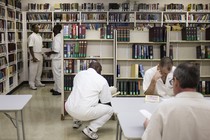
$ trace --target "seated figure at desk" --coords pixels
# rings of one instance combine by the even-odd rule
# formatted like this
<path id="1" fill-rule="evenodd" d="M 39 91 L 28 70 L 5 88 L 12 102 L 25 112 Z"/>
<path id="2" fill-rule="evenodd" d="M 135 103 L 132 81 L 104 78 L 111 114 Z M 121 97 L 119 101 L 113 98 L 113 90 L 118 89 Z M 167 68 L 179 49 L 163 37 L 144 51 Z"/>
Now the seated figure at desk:
<path id="1" fill-rule="evenodd" d="M 209 127 L 210 121 L 210 101 L 204 98 L 201 93 L 195 92 L 200 79 L 200 70 L 195 64 L 187 62 L 189 63 L 183 63 L 177 66 L 176 70 L 174 71 L 173 78 L 173 89 L 175 97 L 167 100 L 161 103 L 160 104 L 157 109 L 152 115 L 150 120 L 146 119 L 144 126 L 146 129 L 142 137 L 142 140 L 201 140 L 210 140 L 210 125 Z"/>
<path id="2" fill-rule="evenodd" d="M 173 96 L 173 73 L 176 67 L 173 66 L 173 62 L 171 58 L 169 57 L 163 57 L 160 61 L 158 65 L 149 69 L 145 72 L 145 75 L 143 79 L 143 90 L 145 95 L 158 95 L 162 97 Z"/>

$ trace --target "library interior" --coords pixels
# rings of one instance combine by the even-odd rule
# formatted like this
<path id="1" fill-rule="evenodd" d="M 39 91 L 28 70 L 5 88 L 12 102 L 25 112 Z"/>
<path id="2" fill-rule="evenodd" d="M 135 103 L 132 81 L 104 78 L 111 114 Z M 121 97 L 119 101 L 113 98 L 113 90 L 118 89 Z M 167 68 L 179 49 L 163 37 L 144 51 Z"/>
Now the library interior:
<path id="1" fill-rule="evenodd" d="M 210 132 L 210 89 L 210 0 L 165 1 L 161 0 L 118 0 L 114 1 L 86 0 L 63 0 L 59 1 L 53 0 L 0 0 L 0 140 L 84 140 L 88 139 L 113 140 L 125 140 L 129 139 L 150 140 L 154 139 L 167 140 L 202 140 L 209 140 Z"/>

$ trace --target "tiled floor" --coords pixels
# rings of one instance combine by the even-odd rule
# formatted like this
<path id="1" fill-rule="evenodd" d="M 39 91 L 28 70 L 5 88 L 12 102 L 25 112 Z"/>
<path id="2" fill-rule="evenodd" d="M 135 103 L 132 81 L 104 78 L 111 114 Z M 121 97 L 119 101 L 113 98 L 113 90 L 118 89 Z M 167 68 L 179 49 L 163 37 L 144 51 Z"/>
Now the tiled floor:
<path id="1" fill-rule="evenodd" d="M 19 89 L 15 91 L 15 94 L 29 94 L 34 95 L 30 101 L 26 106 L 24 110 L 25 130 L 26 140 L 88 140 L 88 138 L 81 132 L 88 122 L 84 123 L 80 129 L 76 130 L 72 128 L 72 119 L 67 119 L 63 121 L 60 119 L 61 113 L 61 96 L 52 96 L 49 91 L 52 87 L 52 84 L 47 84 L 46 87 L 41 87 L 36 90 L 30 90 L 28 85 L 22 85 Z M 17 138 L 16 130 L 13 125 L 7 117 L 2 113 L 0 113 L 0 140 L 16 140 Z M 101 128 L 98 132 L 99 140 L 115 140 L 116 132 L 116 120 L 111 120 Z"/>

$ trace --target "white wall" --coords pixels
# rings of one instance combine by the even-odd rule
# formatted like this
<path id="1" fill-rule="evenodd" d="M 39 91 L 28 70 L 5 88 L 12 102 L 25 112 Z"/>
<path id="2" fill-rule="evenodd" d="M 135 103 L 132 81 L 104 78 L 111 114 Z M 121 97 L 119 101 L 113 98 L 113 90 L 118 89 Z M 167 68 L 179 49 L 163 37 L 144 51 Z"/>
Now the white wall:
<path id="1" fill-rule="evenodd" d="M 35 0 L 37 1 L 31 0 L 21 0 L 22 3 L 22 7 L 23 11 L 27 11 L 28 3 L 50 3 L 52 7 L 55 3 L 79 3 L 81 5 L 83 3 L 105 3 L 103 4 L 108 5 L 108 3 L 121 3 L 129 1 L 132 3 L 135 1 L 138 3 L 158 3 L 160 4 L 160 8 L 163 8 L 164 6 L 164 4 L 177 3 L 181 3 L 185 5 L 185 9 L 187 8 L 187 4 L 192 3 L 201 3 L 206 4 L 210 3 L 210 1 L 208 0 L 113 0 L 115 1 L 111 0 Z"/>

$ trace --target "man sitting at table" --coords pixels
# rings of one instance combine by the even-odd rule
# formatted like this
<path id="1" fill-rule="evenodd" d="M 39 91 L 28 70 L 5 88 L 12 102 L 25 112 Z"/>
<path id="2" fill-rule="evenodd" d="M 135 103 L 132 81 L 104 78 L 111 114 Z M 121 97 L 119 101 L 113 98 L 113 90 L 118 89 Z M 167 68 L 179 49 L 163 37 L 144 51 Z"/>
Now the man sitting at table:
<path id="1" fill-rule="evenodd" d="M 163 97 L 172 96 L 173 96 L 173 73 L 176 67 L 173 66 L 173 62 L 171 58 L 169 57 L 163 57 L 160 61 L 158 65 L 149 69 L 145 72 L 145 75 L 143 79 L 143 90 L 145 95 L 158 95 Z"/>
<path id="2" fill-rule="evenodd" d="M 191 63 L 183 63 L 178 66 L 174 72 L 173 77 L 173 89 L 175 97 L 162 102 L 154 113 L 149 121 L 146 119 L 144 123 L 144 126 L 146 129 L 142 137 L 142 140 L 201 140 L 210 140 L 210 100 L 206 100 L 201 93 L 196 92 L 196 88 L 199 82 L 200 78 L 200 74 L 199 69 L 195 64 Z"/>

